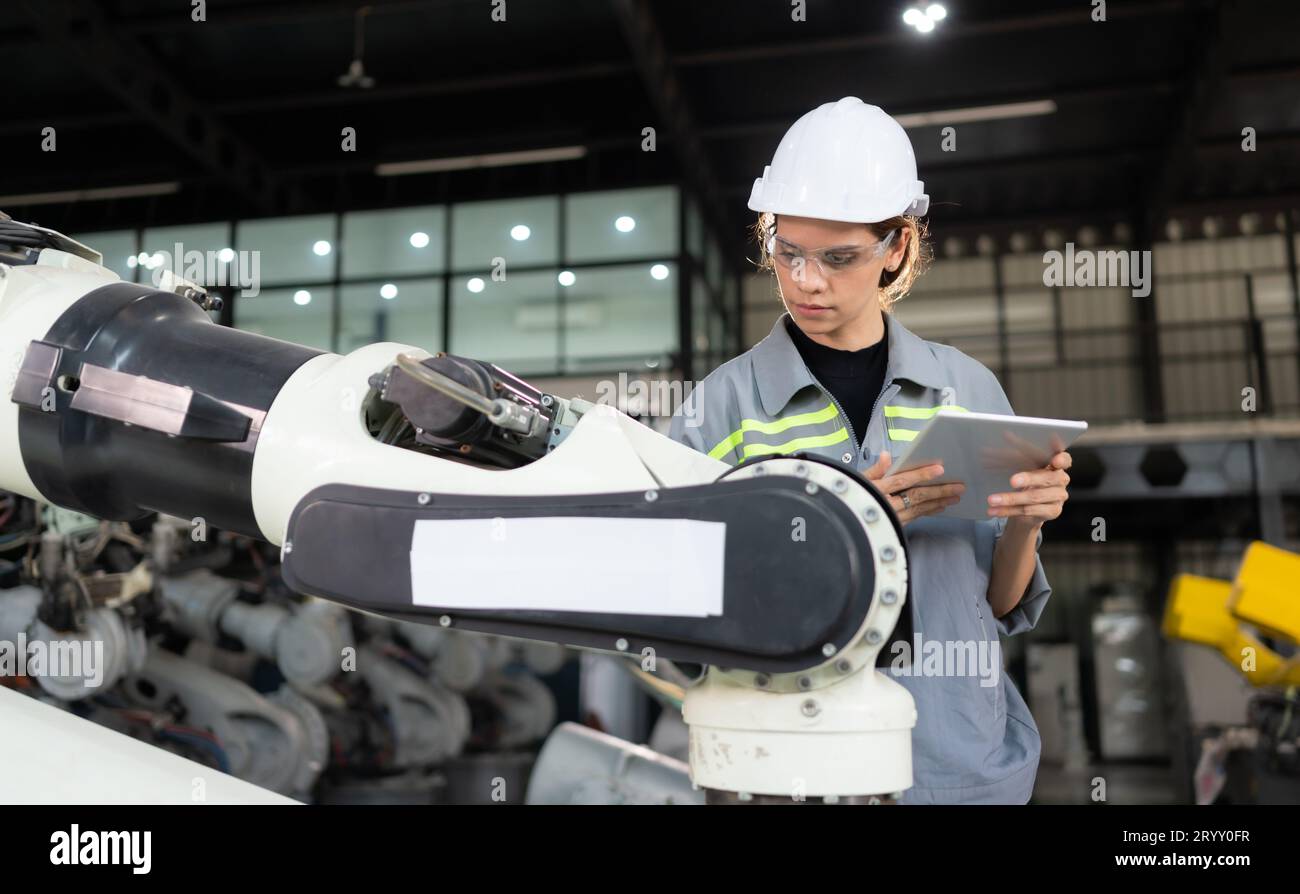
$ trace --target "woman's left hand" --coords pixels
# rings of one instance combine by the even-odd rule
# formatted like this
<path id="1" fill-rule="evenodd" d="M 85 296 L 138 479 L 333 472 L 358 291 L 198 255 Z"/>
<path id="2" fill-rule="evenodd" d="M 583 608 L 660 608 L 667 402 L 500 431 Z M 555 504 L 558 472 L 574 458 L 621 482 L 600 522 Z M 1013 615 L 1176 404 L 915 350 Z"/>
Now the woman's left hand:
<path id="1" fill-rule="evenodd" d="M 1046 467 L 1019 472 L 1011 477 L 1010 483 L 1014 491 L 990 495 L 988 513 L 990 517 L 1006 517 L 1010 519 L 1023 520 L 1039 526 L 1044 522 L 1058 517 L 1068 496 L 1067 488 L 1070 480 L 1067 470 L 1071 467 L 1072 461 L 1069 452 L 1061 451 L 1053 456 Z"/>

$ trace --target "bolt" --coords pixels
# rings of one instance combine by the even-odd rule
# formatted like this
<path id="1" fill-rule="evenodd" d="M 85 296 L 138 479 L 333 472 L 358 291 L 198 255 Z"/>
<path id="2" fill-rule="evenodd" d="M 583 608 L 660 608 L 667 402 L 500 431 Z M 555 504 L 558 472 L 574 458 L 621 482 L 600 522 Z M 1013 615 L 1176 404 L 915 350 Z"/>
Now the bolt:
<path id="1" fill-rule="evenodd" d="M 834 481 L 832 486 L 834 491 L 841 494 L 845 493 L 848 488 L 848 484 L 846 480 L 842 478 L 839 478 Z"/>
<path id="2" fill-rule="evenodd" d="M 801 462 L 794 465 L 794 473 L 799 476 L 803 476 L 807 474 L 807 465 Z"/>
<path id="3" fill-rule="evenodd" d="M 842 461 L 845 463 L 851 463 L 854 455 L 850 452 L 845 452 L 842 456 Z"/>
<path id="4" fill-rule="evenodd" d="M 818 485 L 812 482 L 806 484 L 805 490 L 807 494 L 812 495 L 816 494 L 819 490 Z"/>
<path id="5" fill-rule="evenodd" d="M 882 560 L 886 562 L 891 562 L 895 559 L 897 554 L 895 548 L 892 546 L 885 546 L 881 551 L 880 555 Z"/>
<path id="6" fill-rule="evenodd" d="M 767 688 L 770 684 L 770 677 L 766 674 L 757 674 L 754 679 L 754 684 L 760 688 Z"/>
<path id="7" fill-rule="evenodd" d="M 806 699 L 801 705 L 801 711 L 805 717 L 816 717 L 820 712 L 820 708 L 816 700 L 812 699 Z"/>
<path id="8" fill-rule="evenodd" d="M 421 505 L 426 505 L 430 503 L 431 499 L 431 495 L 427 493 L 420 493 L 417 498 L 417 502 Z"/>
<path id="9" fill-rule="evenodd" d="M 745 802 L 752 801 L 753 797 L 751 793 L 747 792 L 738 792 L 737 795 L 738 800 Z"/>
<path id="10" fill-rule="evenodd" d="M 846 659 L 840 659 L 835 663 L 835 667 L 838 672 L 842 674 L 848 674 L 852 669 L 851 663 Z"/>
<path id="11" fill-rule="evenodd" d="M 647 502 L 655 502 L 658 498 L 658 492 L 655 490 L 646 491 L 644 497 Z"/>
<path id="12" fill-rule="evenodd" d="M 540 399 L 541 405 L 545 407 L 549 407 L 553 405 L 554 400 L 552 396 L 548 394 L 543 394 Z"/>
<path id="13" fill-rule="evenodd" d="M 874 507 L 869 507 L 864 512 L 864 518 L 869 523 L 875 523 L 879 518 L 879 511 Z"/>
<path id="14" fill-rule="evenodd" d="M 812 684 L 811 678 L 807 676 L 802 676 L 798 678 L 797 683 L 800 689 L 806 690 L 811 688 Z"/>
<path id="15" fill-rule="evenodd" d="M 825 643 L 822 648 L 822 652 L 825 657 L 831 657 L 836 653 L 837 649 L 833 643 Z"/>
<path id="16" fill-rule="evenodd" d="M 753 475 L 757 476 L 766 474 L 766 470 L 764 466 L 760 465 L 753 468 Z"/>
<path id="17" fill-rule="evenodd" d="M 881 595 L 882 603 L 889 605 L 891 605 L 898 601 L 898 593 L 892 589 L 883 591 Z"/>
<path id="18" fill-rule="evenodd" d="M 440 616 L 439 621 L 440 626 L 445 627 L 450 627 L 452 622 L 450 616 L 443 614 L 445 615 Z"/>
<path id="19" fill-rule="evenodd" d="M 618 651 L 626 651 L 628 648 L 628 641 L 624 638 L 620 638 L 615 642 L 615 646 Z"/>
<path id="20" fill-rule="evenodd" d="M 868 805 L 878 805 L 882 803 L 881 799 L 877 796 L 871 796 L 868 800 Z"/>
<path id="21" fill-rule="evenodd" d="M 881 641 L 882 637 L 881 633 L 877 630 L 873 629 L 868 631 L 866 638 L 869 644 L 877 644 Z"/>
<path id="22" fill-rule="evenodd" d="M 293 546 L 292 541 L 286 540 L 283 546 L 283 554 L 286 555 L 291 554 L 293 550 Z"/>

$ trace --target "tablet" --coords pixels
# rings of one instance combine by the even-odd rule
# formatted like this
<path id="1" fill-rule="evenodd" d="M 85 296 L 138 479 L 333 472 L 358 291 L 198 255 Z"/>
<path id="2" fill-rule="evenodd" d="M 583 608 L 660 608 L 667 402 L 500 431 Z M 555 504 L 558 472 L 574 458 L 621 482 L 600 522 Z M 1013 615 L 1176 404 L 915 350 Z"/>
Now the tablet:
<path id="1" fill-rule="evenodd" d="M 961 482 L 967 486 L 959 502 L 935 516 L 977 520 L 989 520 L 987 499 L 991 494 L 1013 491 L 1009 479 L 1016 472 L 1045 467 L 1053 454 L 1065 449 L 1087 429 L 1087 423 L 1082 421 L 990 414 L 940 409 L 917 435 L 899 459 L 894 462 L 888 474 L 892 475 L 938 462 L 944 466 L 944 475 L 925 484 Z"/>

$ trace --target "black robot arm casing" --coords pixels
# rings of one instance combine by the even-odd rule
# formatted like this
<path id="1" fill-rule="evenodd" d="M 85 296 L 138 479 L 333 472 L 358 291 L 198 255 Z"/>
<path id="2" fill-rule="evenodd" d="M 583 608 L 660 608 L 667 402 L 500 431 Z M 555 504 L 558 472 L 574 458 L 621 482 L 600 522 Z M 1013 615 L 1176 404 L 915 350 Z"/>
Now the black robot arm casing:
<path id="1" fill-rule="evenodd" d="M 33 483 L 50 502 L 110 520 L 134 520 L 152 511 L 205 520 L 210 525 L 262 538 L 253 510 L 252 463 L 263 418 L 289 376 L 319 351 L 215 324 L 195 303 L 176 294 L 126 282 L 96 288 L 71 305 L 42 339 L 30 345 L 13 392 L 20 406 L 19 435 L 24 464 Z"/>

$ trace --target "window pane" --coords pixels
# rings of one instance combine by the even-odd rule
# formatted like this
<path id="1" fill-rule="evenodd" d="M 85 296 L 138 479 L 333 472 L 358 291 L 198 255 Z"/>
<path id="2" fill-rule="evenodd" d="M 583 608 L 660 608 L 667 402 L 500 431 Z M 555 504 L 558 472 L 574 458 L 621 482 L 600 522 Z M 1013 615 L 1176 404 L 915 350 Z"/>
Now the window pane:
<path id="1" fill-rule="evenodd" d="M 494 363 L 511 372 L 522 374 L 550 374 L 558 371 L 558 330 L 557 271 L 510 274 L 505 281 L 493 281 L 490 276 L 457 276 L 452 281 L 452 330 L 449 349 L 455 354 Z"/>
<path id="2" fill-rule="evenodd" d="M 237 249 L 241 251 L 259 251 L 261 282 L 271 285 L 330 280 L 334 277 L 335 224 L 333 215 L 306 216 L 239 222 L 236 233 Z"/>
<path id="3" fill-rule="evenodd" d="M 130 230 L 106 231 L 83 234 L 67 234 L 71 238 L 102 254 L 104 267 L 118 274 L 124 281 L 131 282 L 135 280 L 136 268 L 127 262 L 137 254 L 136 237 L 135 232 Z"/>
<path id="4" fill-rule="evenodd" d="M 665 368 L 670 354 L 677 349 L 677 270 L 675 264 L 661 263 L 574 270 L 574 283 L 564 289 L 566 372 L 585 370 L 609 370 L 647 366 L 653 362 L 657 368 Z"/>
<path id="5" fill-rule="evenodd" d="M 675 257 L 678 251 L 677 189 L 671 187 L 652 188 L 592 193 L 572 196 L 567 199 L 567 259 L 577 262 L 643 257 Z"/>
<path id="6" fill-rule="evenodd" d="M 493 268 L 493 258 L 505 258 L 508 275 L 510 266 L 553 264 L 558 262 L 558 200 L 555 196 L 461 204 L 452 207 L 454 269 L 465 271 L 487 271 Z"/>
<path id="7" fill-rule="evenodd" d="M 342 270 L 344 277 L 392 275 L 406 273 L 437 273 L 445 269 L 445 241 L 446 211 L 441 205 L 407 209 L 357 212 L 344 214 Z"/>
<path id="8" fill-rule="evenodd" d="M 722 267 L 722 256 L 716 240 L 712 236 L 707 240 L 706 257 L 706 279 L 716 292 L 721 291 Z"/>
<path id="9" fill-rule="evenodd" d="M 228 265 L 217 255 L 222 249 L 231 247 L 228 222 L 217 222 L 175 227 L 146 229 L 142 235 L 141 251 L 149 257 L 140 273 L 140 281 L 158 284 L 164 271 L 170 269 L 180 276 L 201 285 L 214 287 L 239 282 L 240 267 Z"/>
<path id="10" fill-rule="evenodd" d="M 686 200 L 686 247 L 688 252 L 698 260 L 702 260 L 704 255 L 704 226 L 699 207 L 694 198 L 688 196 Z"/>
<path id="11" fill-rule="evenodd" d="M 741 315 L 737 299 L 737 281 L 735 276 L 729 273 L 724 276 L 724 307 L 734 323 L 724 333 L 724 342 L 723 349 L 728 358 L 737 354 L 739 350 L 737 337 Z"/>
<path id="12" fill-rule="evenodd" d="M 327 286 L 312 286 L 300 289 L 268 289 L 253 297 L 237 296 L 234 305 L 235 326 L 239 329 L 325 350 L 331 350 L 330 335 L 331 309 L 334 289 Z"/>
<path id="13" fill-rule="evenodd" d="M 709 334 L 711 353 L 711 367 L 715 367 L 724 362 L 726 351 L 724 332 L 725 322 L 723 316 L 717 311 L 716 307 L 709 313 Z"/>
<path id="14" fill-rule="evenodd" d="M 709 318 L 711 314 L 711 298 L 707 287 L 703 278 L 697 275 L 692 280 L 691 304 L 692 308 L 692 333 L 696 375 L 711 371 L 714 367 L 712 363 L 712 355 L 714 348 L 710 335 Z"/>
<path id="15" fill-rule="evenodd" d="M 382 281 L 349 285 L 341 287 L 341 318 L 338 351 L 344 354 L 367 344 L 388 341 L 412 345 L 433 353 L 442 349 L 442 278 L 396 281 Z"/>

